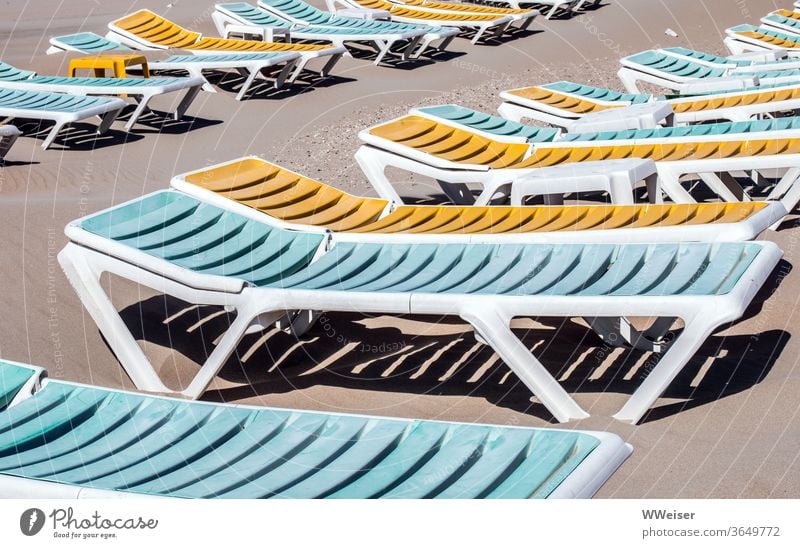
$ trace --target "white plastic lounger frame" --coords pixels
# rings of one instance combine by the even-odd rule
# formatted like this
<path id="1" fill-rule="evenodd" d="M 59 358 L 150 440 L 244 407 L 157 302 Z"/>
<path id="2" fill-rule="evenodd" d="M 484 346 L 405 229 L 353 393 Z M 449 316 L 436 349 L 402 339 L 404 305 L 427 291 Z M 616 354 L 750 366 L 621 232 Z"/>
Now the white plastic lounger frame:
<path id="1" fill-rule="evenodd" d="M 174 120 L 180 120 L 184 115 L 206 82 L 205 78 L 190 77 L 188 78 L 171 78 L 168 82 L 162 79 L 156 83 L 155 79 L 152 84 L 129 86 L 68 84 L 60 81 L 56 83 L 48 83 L 28 82 L 24 80 L 10 81 L 0 81 L 0 86 L 6 88 L 61 93 L 83 96 L 120 96 L 124 95 L 133 96 L 138 104 L 125 125 L 125 130 L 130 130 L 142 114 L 147 111 L 150 100 L 154 97 L 177 91 L 187 90 L 173 113 Z M 148 79 L 142 79 L 142 82 L 152 82 Z"/>
<path id="2" fill-rule="evenodd" d="M 323 57 L 331 57 L 325 63 L 320 71 L 321 77 L 326 77 L 343 55 L 347 54 L 347 48 L 334 46 L 329 48 L 319 50 L 292 52 L 298 55 L 294 71 L 285 81 L 290 84 L 295 82 L 310 61 Z M 108 24 L 109 31 L 105 37 L 110 40 L 116 41 L 137 50 L 165 50 L 170 48 L 144 40 L 116 26 L 113 21 Z M 202 50 L 188 49 L 189 53 L 198 56 L 206 56 L 210 54 L 228 55 L 240 53 L 267 53 L 265 52 L 234 52 L 224 49 L 219 50 L 207 49 Z M 251 71 L 250 77 L 255 78 Z"/>
<path id="3" fill-rule="evenodd" d="M 274 89 L 281 89 L 296 68 L 301 58 L 300 52 L 286 52 L 273 54 L 253 53 L 240 53 L 194 55 L 189 59 L 174 56 L 167 60 L 149 63 L 150 71 L 184 71 L 195 77 L 202 77 L 206 83 L 204 89 L 215 91 L 203 75 L 203 71 L 214 71 L 235 70 L 245 78 L 236 96 L 237 101 L 243 100 L 247 95 L 257 79 L 260 75 L 265 81 L 269 81 L 261 72 L 268 68 L 284 65 L 275 77 L 272 83 Z"/>
<path id="4" fill-rule="evenodd" d="M 385 174 L 388 166 L 434 178 L 457 204 L 473 198 L 465 184 L 481 184 L 481 191 L 474 204 L 484 205 L 497 196 L 514 194 L 513 187 L 518 181 L 540 176 L 561 177 L 564 183 L 563 192 L 571 192 L 570 164 L 540 168 L 498 168 L 446 160 L 375 135 L 368 128 L 359 132 L 359 138 L 364 142 L 355 155 L 356 161 L 381 198 L 402 204 L 402 199 Z M 693 203 L 697 201 L 681 185 L 680 180 L 684 175 L 696 174 L 715 193 L 723 200 L 732 202 L 751 199 L 731 174 L 742 172 L 752 177 L 755 184 L 760 184 L 759 170 L 786 170 L 766 199 L 781 201 L 786 211 L 791 212 L 800 201 L 800 154 L 785 153 L 772 155 L 689 159 L 653 162 L 657 172 L 657 182 L 650 178 L 646 179 L 650 201 L 658 202 L 657 193 L 662 192 L 678 203 Z M 591 148 L 603 146 L 619 146 L 671 144 L 678 142 L 741 141 L 741 136 L 730 134 L 722 136 L 685 137 L 660 139 L 600 141 L 555 141 L 535 148 Z M 746 134 L 743 140 L 752 141 L 759 137 L 767 139 L 796 137 L 797 129 L 787 131 Z M 623 194 L 621 186 L 617 186 L 616 204 L 632 203 L 631 189 Z M 473 134 L 500 142 L 518 142 L 518 138 L 506 139 L 470 129 Z M 602 162 L 591 162 L 591 169 L 603 170 Z M 615 171 L 613 164 L 608 170 Z"/>
<path id="5" fill-rule="evenodd" d="M 471 44 L 476 44 L 487 32 L 489 38 L 498 38 L 502 36 L 515 20 L 512 16 L 507 16 L 499 17 L 490 21 L 478 21 L 438 19 L 433 20 L 429 19 L 422 19 L 411 17 L 407 17 L 391 14 L 391 21 L 421 25 L 432 24 L 443 27 L 453 27 L 464 30 L 470 30 L 474 31 L 474 35 L 471 40 Z M 356 2 L 351 0 L 325 0 L 329 11 L 334 12 L 338 10 L 337 6 L 341 6 L 346 9 L 362 9 L 362 6 Z M 411 9 L 419 9 L 423 11 L 433 11 L 415 6 L 406 6 Z"/>
<path id="6" fill-rule="evenodd" d="M 445 51 L 452 41 L 460 32 L 459 28 L 445 27 L 431 27 L 422 24 L 418 24 L 419 27 L 426 27 L 425 33 L 420 41 L 418 49 L 412 56 L 412 58 L 418 58 L 430 47 L 438 51 Z M 293 17 L 291 13 L 285 12 L 275 8 L 267 3 L 258 2 L 258 7 L 278 18 L 284 20 L 288 23 L 302 27 L 309 24 L 306 20 L 300 19 Z M 364 10 L 352 8 L 347 8 L 346 13 L 353 12 L 365 16 L 367 11 L 379 11 L 377 10 Z M 318 26 L 324 27 L 331 26 L 321 22 Z M 391 20 L 387 11 L 385 20 Z M 345 18 L 354 18 L 351 14 Z M 369 17 L 354 17 L 362 19 Z M 432 45 L 438 41 L 438 45 Z M 333 28 L 339 28 L 334 25 Z"/>
<path id="7" fill-rule="evenodd" d="M 268 33 L 277 30 L 287 30 L 286 34 L 290 38 L 302 40 L 329 42 L 338 47 L 346 47 L 345 42 L 365 42 L 374 45 L 378 53 L 373 64 L 378 65 L 397 43 L 407 42 L 401 51 L 401 60 L 406 61 L 414 57 L 419 44 L 425 34 L 425 30 L 407 31 L 403 33 L 347 34 L 324 34 L 309 32 L 304 32 L 302 26 L 293 27 L 290 32 L 286 29 L 248 24 L 247 20 L 224 8 L 223 4 L 215 4 L 215 11 L 211 16 L 219 34 L 226 38 L 230 38 L 232 34 L 254 35 L 262 35 L 262 40 L 273 41 Z"/>
<path id="8" fill-rule="evenodd" d="M 102 135 L 107 131 L 120 113 L 127 105 L 126 101 L 116 98 L 104 100 L 101 104 L 96 104 L 79 110 L 65 111 L 40 109 L 13 108 L 0 106 L 0 121 L 4 118 L 15 118 L 53 121 L 54 124 L 41 146 L 45 150 L 52 144 L 58 134 L 66 125 L 97 116 L 102 117 L 96 133 Z M 4 89 L 0 83 L 0 92 Z"/>
<path id="9" fill-rule="evenodd" d="M 465 234 L 429 233 L 417 234 L 409 233 L 391 234 L 356 232 L 332 232 L 322 227 L 285 221 L 186 181 L 187 177 L 213 168 L 238 163 L 244 159 L 240 158 L 198 170 L 175 175 L 169 185 L 176 190 L 195 197 L 202 201 L 236 213 L 247 218 L 283 229 L 297 231 L 327 233 L 331 242 L 442 243 L 620 243 L 746 241 L 754 239 L 771 226 L 781 221 L 787 213 L 781 202 L 770 202 L 768 206 L 744 220 L 733 223 L 686 224 L 678 226 L 653 226 L 638 228 L 542 231 L 522 233 L 501 233 Z M 403 203 L 390 202 L 384 215 Z M 262 160 L 254 156 L 249 158 Z"/>
<path id="10" fill-rule="evenodd" d="M 773 242 L 755 242 L 760 250 L 728 293 L 706 296 L 690 295 L 618 297 L 611 295 L 578 297 L 538 295 L 525 296 L 471 295 L 440 293 L 381 293 L 378 300 L 374 292 L 261 288 L 252 286 L 241 279 L 196 273 L 118 242 L 87 232 L 75 221 L 64 229 L 70 241 L 58 256 L 61 265 L 80 298 L 135 384 L 142 390 L 166 393 L 173 392 L 166 387 L 119 315 L 99 281 L 105 271 L 190 303 L 223 307 L 236 312 L 236 317 L 196 376 L 181 394 L 195 399 L 201 395 L 233 352 L 244 335 L 268 327 L 294 310 L 349 311 L 360 313 L 458 315 L 473 326 L 480 339 L 487 342 L 560 422 L 587 417 L 587 413 L 575 402 L 510 329 L 511 318 L 528 316 L 595 318 L 596 328 L 607 333 L 629 333 L 638 342 L 641 336 L 623 319 L 629 317 L 653 317 L 668 320 L 668 325 L 658 322 L 660 335 L 679 317 L 686 323 L 681 336 L 669 345 L 662 358 L 614 418 L 635 424 L 652 405 L 710 334 L 721 325 L 739 318 L 783 254 Z"/>
<path id="11" fill-rule="evenodd" d="M 0 162 L 2 162 L 20 134 L 21 133 L 14 125 L 0 125 Z"/>

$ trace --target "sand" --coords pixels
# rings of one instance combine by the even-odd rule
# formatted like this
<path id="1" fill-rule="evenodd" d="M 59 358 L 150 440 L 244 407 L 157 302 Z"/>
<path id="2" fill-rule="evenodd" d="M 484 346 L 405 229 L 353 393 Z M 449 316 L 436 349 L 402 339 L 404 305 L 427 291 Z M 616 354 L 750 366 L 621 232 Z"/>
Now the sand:
<path id="1" fill-rule="evenodd" d="M 496 109 L 500 89 L 566 79 L 617 88 L 618 57 L 657 45 L 680 45 L 723 54 L 721 38 L 726 27 L 756 19 L 790 0 L 615 0 L 571 20 L 536 21 L 531 34 L 492 46 L 473 46 L 461 38 L 437 61 L 406 67 L 373 67 L 368 59 L 344 59 L 327 81 L 279 95 L 265 91 L 245 102 L 234 101 L 235 79 L 222 83 L 218 94 L 201 94 L 186 122 L 162 123 L 158 117 L 126 134 L 119 122 L 109 136 L 96 141 L 79 125 L 72 146 L 40 151 L 41 139 L 21 137 L 0 170 L 1 288 L 0 357 L 43 365 L 53 377 L 114 387 L 133 388 L 62 274 L 54 256 L 64 245 L 63 227 L 69 220 L 167 186 L 171 174 L 254 153 L 355 193 L 374 194 L 353 161 L 358 130 L 422 104 L 456 102 L 490 111 Z M 563 427 L 614 431 L 635 446 L 633 455 L 598 494 L 602 497 L 794 497 L 800 495 L 800 407 L 795 400 L 800 386 L 800 344 L 792 335 L 800 278 L 792 269 L 800 230 L 790 223 L 764 237 L 779 243 L 787 253 L 772 282 L 761 292 L 743 320 L 712 335 L 641 426 L 631 426 L 609 419 L 640 382 L 645 353 L 608 348 L 578 321 L 528 320 L 518 323 L 526 341 L 593 417 Z M 275 330 L 248 337 L 239 348 L 244 363 L 230 363 L 204 399 L 298 408 L 517 425 L 554 426 L 551 418 L 492 352 L 476 343 L 468 326 L 453 318 L 396 318 L 327 313 L 311 333 L 299 341 Z M 190 27 L 215 35 L 205 3 L 188 0 L 105 0 L 99 3 L 85 1 L 66 3 L 4 2 L 6 16 L 0 23 L 0 59 L 42 73 L 66 73 L 69 55 L 44 56 L 48 37 L 83 30 L 101 33 L 109 20 L 146 6 Z M 115 279 L 109 288 L 124 317 L 169 382 L 185 383 L 228 320 L 216 310 L 195 309 Z M 400 176 L 402 194 L 425 200 L 435 199 L 439 191 L 427 182 Z M 676 39 L 663 33 L 669 27 L 679 35 Z"/>

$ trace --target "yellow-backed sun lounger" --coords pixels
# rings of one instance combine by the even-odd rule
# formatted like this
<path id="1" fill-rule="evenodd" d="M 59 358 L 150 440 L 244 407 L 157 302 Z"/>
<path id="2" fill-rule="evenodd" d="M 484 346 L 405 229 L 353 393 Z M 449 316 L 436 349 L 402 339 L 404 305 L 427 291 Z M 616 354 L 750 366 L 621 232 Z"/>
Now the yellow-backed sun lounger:
<path id="1" fill-rule="evenodd" d="M 307 63 L 315 58 L 330 57 L 319 74 L 326 76 L 347 50 L 342 46 L 267 42 L 248 40 L 227 39 L 216 37 L 205 37 L 200 33 L 190 31 L 163 17 L 147 9 L 142 9 L 136 12 L 108 23 L 109 32 L 106 37 L 129 47 L 142 50 L 161 50 L 170 48 L 187 50 L 195 54 L 223 53 L 295 52 L 300 54 L 300 60 L 294 72 L 288 81 L 293 82 L 304 69 Z"/>
<path id="2" fill-rule="evenodd" d="M 717 138 L 702 136 L 679 139 L 644 139 L 619 141 L 555 142 L 533 145 L 516 142 L 504 142 L 481 133 L 414 115 L 409 115 L 363 130 L 359 135 L 364 144 L 356 154 L 356 159 L 370 181 L 382 197 L 401 201 L 385 174 L 386 168 L 393 167 L 420 174 L 450 185 L 480 184 L 483 190 L 476 202 L 486 204 L 497 194 L 513 194 L 513 184 L 523 184 L 537 169 L 583 162 L 593 162 L 636 158 L 653 160 L 657 171 L 661 190 L 675 202 L 691 203 L 695 201 L 679 180 L 683 175 L 697 174 L 710 189 L 726 201 L 750 200 L 743 189 L 732 177 L 733 173 L 767 170 L 787 170 L 767 199 L 781 199 L 787 211 L 791 211 L 800 199 L 800 184 L 796 184 L 800 171 L 800 138 L 782 135 L 771 138 L 768 133 L 733 135 Z"/>
<path id="3" fill-rule="evenodd" d="M 218 206 L 278 227 L 306 231 L 318 229 L 334 232 L 332 237 L 339 241 L 360 241 L 369 240 L 419 242 L 579 242 L 736 241 L 750 240 L 786 214 L 780 202 L 627 205 L 533 206 L 421 206 L 396 204 L 384 199 L 355 196 L 256 157 L 246 157 L 176 176 L 171 185 L 176 189 Z"/>
<path id="4" fill-rule="evenodd" d="M 631 94 L 570 82 L 562 81 L 549 84 L 509 90 L 500 93 L 503 103 L 498 110 L 503 117 L 515 121 L 526 119 L 538 120 L 568 129 L 571 123 L 587 115 L 611 109 L 663 100 L 670 105 L 674 113 L 675 123 L 680 124 L 726 120 L 734 122 L 748 121 L 758 116 L 800 109 L 800 83 L 765 85 L 753 88 L 682 96 L 658 97 L 646 94 Z"/>
<path id="5" fill-rule="evenodd" d="M 475 31 L 471 41 L 474 45 L 487 31 L 491 31 L 490 37 L 500 37 L 519 16 L 512 14 L 457 12 L 439 11 L 395 4 L 386 0 L 342 0 L 342 4 L 350 7 L 385 11 L 389 13 L 392 20 L 397 22 L 445 27 L 456 27 L 461 29 Z"/>

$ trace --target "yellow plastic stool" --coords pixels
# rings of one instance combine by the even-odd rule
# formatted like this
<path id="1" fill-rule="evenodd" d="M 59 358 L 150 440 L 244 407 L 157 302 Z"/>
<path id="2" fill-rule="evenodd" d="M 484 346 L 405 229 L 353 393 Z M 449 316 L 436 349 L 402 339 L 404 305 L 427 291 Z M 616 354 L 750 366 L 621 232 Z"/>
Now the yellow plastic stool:
<path id="1" fill-rule="evenodd" d="M 69 76 L 74 77 L 77 70 L 81 69 L 92 70 L 95 77 L 104 77 L 106 69 L 113 69 L 114 76 L 118 78 L 126 78 L 126 67 L 140 65 L 145 79 L 150 77 L 146 56 L 138 54 L 103 54 L 76 58 L 72 59 L 69 66 Z"/>

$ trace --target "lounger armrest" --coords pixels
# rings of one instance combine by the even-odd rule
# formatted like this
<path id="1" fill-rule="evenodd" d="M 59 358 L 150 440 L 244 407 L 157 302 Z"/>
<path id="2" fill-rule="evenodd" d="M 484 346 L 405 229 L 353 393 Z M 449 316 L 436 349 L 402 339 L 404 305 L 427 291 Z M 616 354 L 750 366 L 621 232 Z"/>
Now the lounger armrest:
<path id="1" fill-rule="evenodd" d="M 678 85 L 678 91 L 682 94 L 691 94 L 718 91 L 726 91 L 738 89 L 745 89 L 758 86 L 760 83 L 758 76 L 743 73 L 730 76 L 714 78 L 703 78 L 696 81 Z"/>
<path id="2" fill-rule="evenodd" d="M 289 36 L 290 32 L 288 28 L 249 25 L 235 24 L 225 24 L 224 38 L 228 39 L 233 35 L 241 34 L 244 39 L 247 36 L 258 36 L 263 41 L 270 42 L 274 42 L 277 35 L 285 39 Z"/>
<path id="3" fill-rule="evenodd" d="M 748 60 L 758 62 L 770 62 L 788 58 L 788 51 L 784 49 L 777 49 L 768 51 L 749 52 L 727 57 L 732 60 Z"/>
<path id="4" fill-rule="evenodd" d="M 337 16 L 354 18 L 368 20 L 390 20 L 391 16 L 390 12 L 386 10 L 380 10 L 361 8 L 344 8 L 334 11 Z"/>

